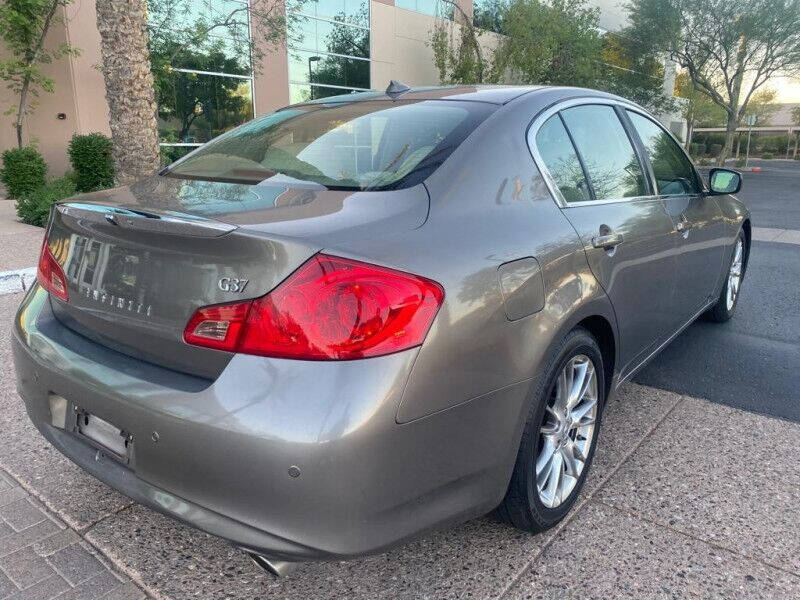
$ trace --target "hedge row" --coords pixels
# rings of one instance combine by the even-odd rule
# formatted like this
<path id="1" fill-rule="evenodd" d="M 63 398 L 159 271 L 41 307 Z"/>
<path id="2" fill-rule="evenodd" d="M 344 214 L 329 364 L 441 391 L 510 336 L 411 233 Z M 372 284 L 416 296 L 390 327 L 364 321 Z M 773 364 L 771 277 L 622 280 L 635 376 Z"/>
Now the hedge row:
<path id="1" fill-rule="evenodd" d="M 7 150 L 2 155 L 2 168 L 0 168 L 0 180 L 5 185 L 8 198 L 17 200 L 16 207 L 19 218 L 26 223 L 41 226 L 46 224 L 52 205 L 77 193 L 94 191 L 114 186 L 114 168 L 111 152 L 111 140 L 99 132 L 86 135 L 73 135 L 68 148 L 68 153 L 73 172 L 48 182 L 46 178 L 47 166 L 40 152 L 32 146 Z"/>

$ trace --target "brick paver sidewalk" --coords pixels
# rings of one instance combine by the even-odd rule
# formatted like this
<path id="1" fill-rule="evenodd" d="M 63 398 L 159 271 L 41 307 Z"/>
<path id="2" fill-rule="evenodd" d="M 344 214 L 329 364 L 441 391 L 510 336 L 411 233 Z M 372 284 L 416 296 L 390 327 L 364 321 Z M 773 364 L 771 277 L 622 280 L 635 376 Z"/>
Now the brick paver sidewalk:
<path id="1" fill-rule="evenodd" d="M 109 567 L 78 534 L 54 516 L 6 473 L 0 469 L 0 599 L 36 599 L 45 600 L 56 598 L 60 600 L 77 599 L 85 600 L 96 599 L 133 600 L 145 598 L 145 594 L 126 577 Z"/>

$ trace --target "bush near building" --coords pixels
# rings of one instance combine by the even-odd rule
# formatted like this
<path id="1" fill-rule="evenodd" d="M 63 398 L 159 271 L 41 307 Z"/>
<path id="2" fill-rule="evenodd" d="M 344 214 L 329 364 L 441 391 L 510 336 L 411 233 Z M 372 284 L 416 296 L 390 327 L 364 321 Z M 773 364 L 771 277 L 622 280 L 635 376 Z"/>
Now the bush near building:
<path id="1" fill-rule="evenodd" d="M 6 196 L 11 199 L 17 199 L 45 184 L 45 178 L 47 170 L 46 164 L 41 154 L 34 147 L 26 147 L 10 149 L 3 152 L 2 157 L 2 169 L 0 169 L 0 178 L 6 189 Z"/>
<path id="2" fill-rule="evenodd" d="M 44 227 L 47 223 L 52 205 L 57 202 L 73 196 L 77 193 L 76 181 L 74 175 L 69 174 L 45 183 L 36 189 L 27 193 L 17 201 L 16 206 L 17 214 L 24 223 Z"/>
<path id="3" fill-rule="evenodd" d="M 75 176 L 75 183 L 79 192 L 89 192 L 114 186 L 114 165 L 112 155 L 112 142 L 110 138 L 100 133 L 92 133 L 84 135 L 73 135 L 68 148 L 68 154 Z"/>

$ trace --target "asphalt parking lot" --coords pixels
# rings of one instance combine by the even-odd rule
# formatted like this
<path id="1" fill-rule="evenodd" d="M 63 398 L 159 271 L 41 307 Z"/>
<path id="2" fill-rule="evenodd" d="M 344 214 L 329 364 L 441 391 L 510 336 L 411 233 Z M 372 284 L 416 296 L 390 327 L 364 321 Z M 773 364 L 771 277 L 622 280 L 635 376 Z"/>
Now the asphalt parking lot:
<path id="1" fill-rule="evenodd" d="M 800 257 L 800 244 L 754 241 L 736 315 L 730 322 L 721 325 L 700 320 L 691 326 L 633 379 L 639 383 L 706 399 L 759 413 L 800 421 Z M 751 210 L 754 227 L 800 231 L 800 161 L 753 161 L 764 169 L 761 173 L 745 173 L 743 188 L 739 196 Z"/>
<path id="2" fill-rule="evenodd" d="M 684 598 L 800 598 L 800 477 L 795 458 L 800 422 L 800 243 L 756 241 L 736 317 L 727 324 L 698 323 L 689 328 L 613 399 L 607 407 L 595 462 L 578 506 L 559 527 L 543 535 L 529 536 L 486 517 L 427 536 L 384 554 L 353 561 L 306 564 L 279 581 L 257 569 L 245 556 L 222 541 L 183 526 L 134 503 L 85 474 L 54 450 L 33 428 L 14 389 L 8 333 L 21 293 L 0 294 L 0 410 L 0 598 L 410 598 Z M 750 204 L 756 226 L 800 231 L 800 170 L 794 163 L 766 162 L 764 173 L 748 175 L 741 197 Z M 10 203 L 0 201 L 0 272 L 35 264 L 42 231 L 13 223 Z"/>

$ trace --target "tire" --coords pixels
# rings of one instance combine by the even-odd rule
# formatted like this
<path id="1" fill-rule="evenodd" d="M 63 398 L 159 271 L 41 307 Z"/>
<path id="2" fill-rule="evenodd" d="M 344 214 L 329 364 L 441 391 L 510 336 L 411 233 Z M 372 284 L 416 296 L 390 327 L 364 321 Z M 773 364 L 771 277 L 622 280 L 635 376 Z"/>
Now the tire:
<path id="1" fill-rule="evenodd" d="M 720 323 L 730 320 L 733 315 L 740 296 L 741 284 L 744 277 L 748 251 L 746 237 L 743 230 L 740 230 L 734 245 L 725 280 L 716 303 L 704 315 L 707 320 Z M 737 277 L 738 270 L 738 280 L 735 284 L 736 288 L 731 302 L 729 296 L 732 283 L 732 278 Z M 738 269 L 736 267 L 738 257 Z"/>
<path id="2" fill-rule="evenodd" d="M 602 356 L 595 338 L 584 328 L 576 328 L 565 337 L 550 363 L 532 401 L 512 476 L 505 497 L 495 512 L 499 519 L 520 529 L 535 533 L 551 528 L 564 518 L 574 504 L 589 471 L 595 451 L 606 394 Z M 595 399 L 595 408 L 579 420 L 579 424 L 594 418 L 590 440 L 585 440 L 588 426 L 576 426 L 574 435 L 569 429 L 569 420 L 559 420 L 553 412 L 559 412 L 554 406 L 559 400 L 558 389 L 570 386 L 559 381 L 568 368 L 577 378 L 584 364 L 584 359 L 591 364 L 595 377 L 594 390 L 591 383 L 583 400 L 577 402 L 570 413 L 573 418 L 590 403 L 593 390 Z M 579 459 L 569 467 L 570 460 L 563 459 L 563 455 L 579 456 L 572 450 L 582 443 L 583 448 L 580 452 L 585 459 L 577 477 L 566 475 L 570 469 L 573 473 Z M 560 471 L 559 482 L 563 479 L 565 486 L 560 495 L 547 493 L 553 486 L 555 474 Z M 563 454 L 558 467 L 546 460 L 551 448 L 555 448 L 553 454 Z M 542 466 L 538 476 L 539 461 Z"/>

